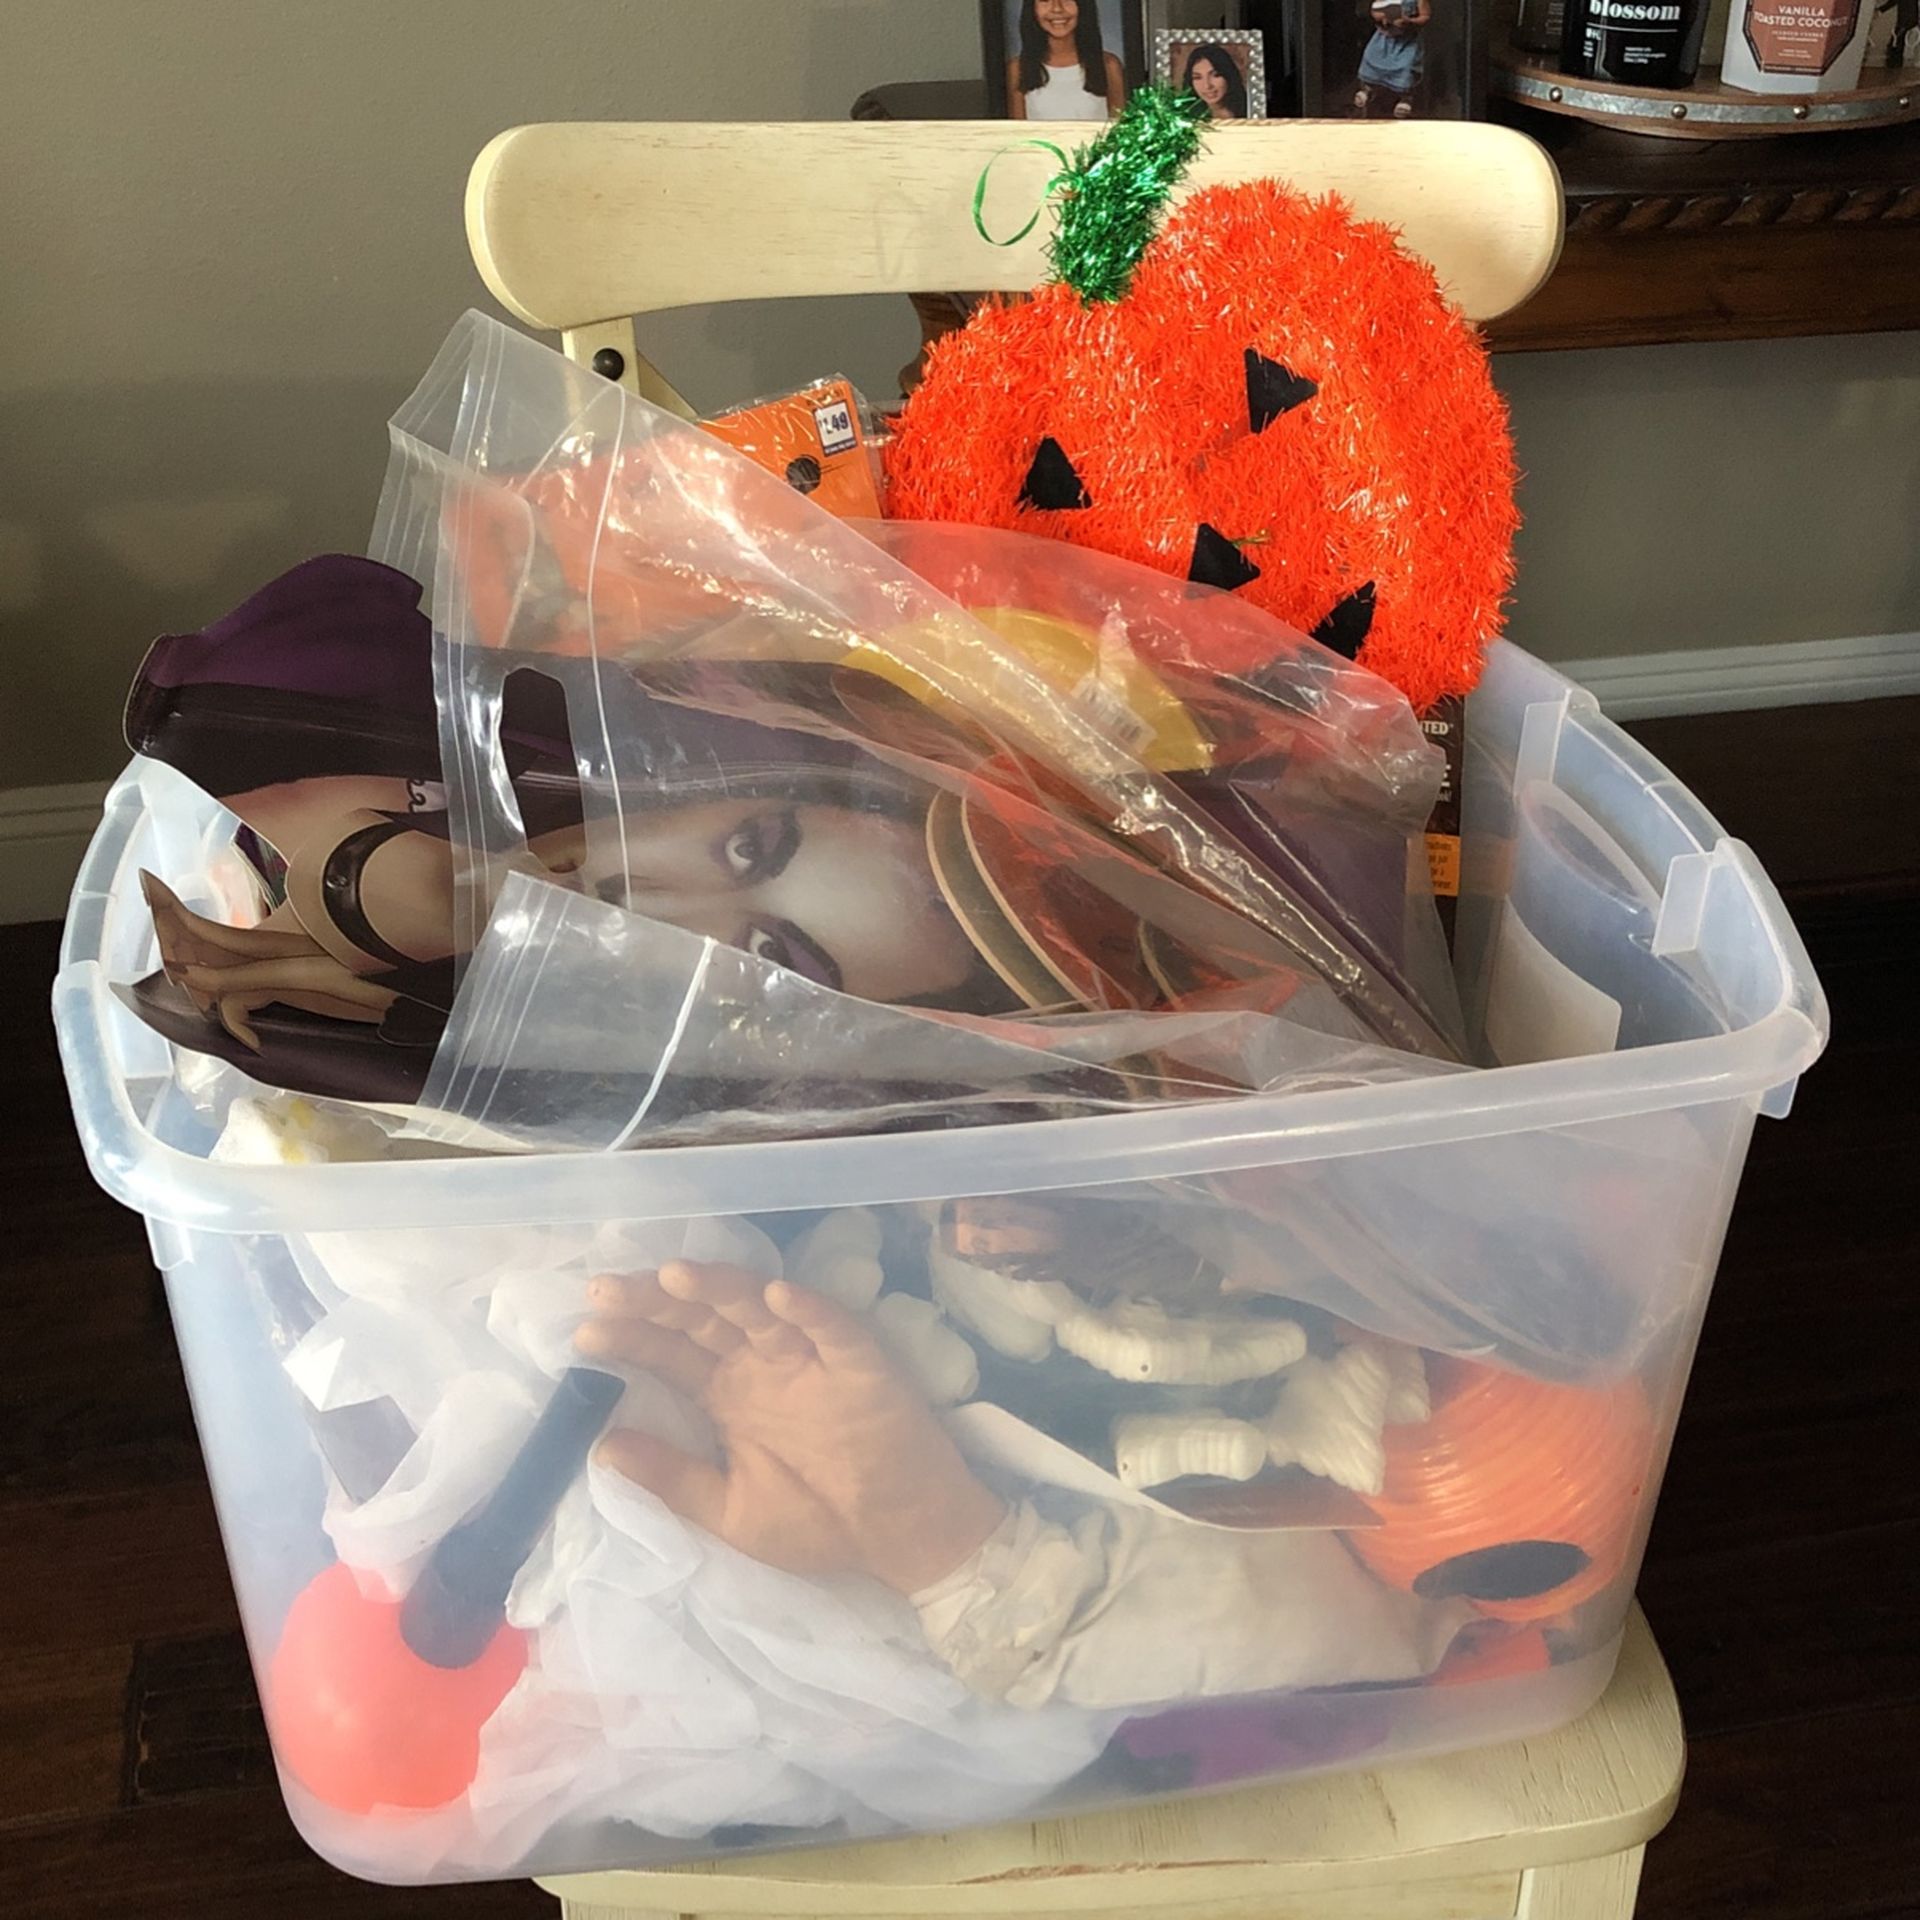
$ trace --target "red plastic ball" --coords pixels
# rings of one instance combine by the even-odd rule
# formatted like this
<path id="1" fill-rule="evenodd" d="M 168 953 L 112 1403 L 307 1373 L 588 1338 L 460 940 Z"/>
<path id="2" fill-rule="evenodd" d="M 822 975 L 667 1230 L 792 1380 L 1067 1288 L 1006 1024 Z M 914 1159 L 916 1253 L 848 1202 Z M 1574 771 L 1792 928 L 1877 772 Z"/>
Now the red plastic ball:
<path id="1" fill-rule="evenodd" d="M 399 1601 L 362 1595 L 351 1569 L 338 1562 L 313 1580 L 293 1604 L 268 1671 L 264 1703 L 276 1754 L 287 1771 L 320 1801 L 345 1812 L 365 1813 L 382 1806 L 423 1811 L 448 1804 L 466 1792 L 477 1772 L 480 1732 L 528 1664 L 526 1635 L 503 1626 L 478 1659 L 462 1669 L 439 1668 L 419 1658 L 401 1638 Z"/>

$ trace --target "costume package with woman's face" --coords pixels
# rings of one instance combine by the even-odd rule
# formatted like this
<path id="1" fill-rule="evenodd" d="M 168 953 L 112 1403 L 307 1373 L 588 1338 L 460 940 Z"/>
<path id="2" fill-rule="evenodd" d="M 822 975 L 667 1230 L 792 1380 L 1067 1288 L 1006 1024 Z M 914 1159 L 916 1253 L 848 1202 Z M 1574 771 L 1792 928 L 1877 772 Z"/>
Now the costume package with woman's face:
<path id="1" fill-rule="evenodd" d="M 479 948 L 504 873 L 515 869 L 716 941 L 854 998 L 970 1016 L 1251 1005 L 1320 1031 L 1440 1059 L 1457 1057 L 1459 1016 L 1430 897 L 1408 875 L 1436 770 L 1416 724 L 1392 692 L 1249 608 L 1112 561 L 978 530 L 846 526 L 703 435 L 535 346 L 477 324 L 453 341 L 401 419 L 375 552 L 432 584 L 459 954 Z M 560 827 L 532 821 L 500 736 L 518 689 L 539 674 L 565 709 L 577 816 Z M 1265 662 L 1256 678 L 1232 682 L 1200 669 L 1194 634 L 1224 622 L 1262 629 L 1241 654 Z"/>
<path id="2" fill-rule="evenodd" d="M 457 335 L 402 418 L 375 547 L 429 587 L 433 635 L 402 582 L 369 562 L 314 561 L 206 632 L 156 646 L 129 709 L 133 744 L 188 770 L 245 821 L 278 902 L 259 930 L 222 930 L 156 893 L 170 978 L 146 993 L 148 1015 L 283 1086 L 441 1109 L 441 1132 L 484 1111 L 489 1142 L 606 1146 L 607 1076 L 639 1075 L 656 1128 L 675 1110 L 806 1108 L 855 1124 L 966 1118 L 969 1099 L 1032 1077 L 1043 1102 L 1115 1105 L 1255 1085 L 1379 1049 L 1440 1061 L 1458 1056 L 1458 1012 L 1430 897 L 1410 872 L 1436 766 L 1393 692 L 1238 602 L 1112 561 L 983 530 L 845 525 L 732 451 L 531 343 L 474 320 Z M 557 952 L 521 968 L 516 942 L 587 924 L 594 901 L 647 1008 L 596 1060 L 595 1119 L 570 1126 L 561 1075 L 577 1072 L 581 1013 L 599 998 Z M 750 1075 L 754 1022 L 833 1038 L 874 1084 L 864 1102 L 833 1061 L 770 1048 L 757 1096 L 663 1100 L 655 1040 L 731 1028 L 736 1082 Z M 1279 1064 L 1271 1029 L 1241 1065 L 1164 1058 L 1112 1014 L 1199 1014 L 1281 1023 L 1314 1041 Z M 1200 670 L 1193 634 L 1225 622 L 1257 629 L 1235 653 L 1267 664 L 1244 682 Z M 996 1030 L 1004 1070 L 977 1077 L 952 1023 L 1021 1014 Z M 493 914 L 509 873 L 575 896 L 538 914 Z M 1069 1061 L 1013 1070 L 1062 1017 L 1075 1021 Z M 477 951 L 487 963 L 430 1072 L 458 980 Z M 839 1089 L 819 1103 L 775 1094 L 811 1078 Z M 915 1030 L 918 1066 L 902 1080 L 886 1069 Z M 1129 1057 L 1124 1079 L 1075 1071 Z M 613 1134 L 645 1139 L 636 1108 Z"/>

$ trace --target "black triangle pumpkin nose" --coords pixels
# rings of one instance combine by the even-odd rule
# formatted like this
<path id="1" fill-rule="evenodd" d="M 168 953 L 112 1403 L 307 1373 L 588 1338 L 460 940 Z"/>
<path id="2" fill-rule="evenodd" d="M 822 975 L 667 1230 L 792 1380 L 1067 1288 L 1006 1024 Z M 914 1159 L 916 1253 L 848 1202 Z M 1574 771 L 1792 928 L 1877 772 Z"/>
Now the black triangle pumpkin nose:
<path id="1" fill-rule="evenodd" d="M 1018 497 L 1021 504 L 1041 510 L 1076 510 L 1091 507 L 1092 500 L 1063 448 L 1051 436 L 1042 439 L 1026 475 Z"/>
<path id="2" fill-rule="evenodd" d="M 1261 570 L 1250 562 L 1239 547 L 1209 524 L 1201 523 L 1198 528 L 1187 576 L 1190 581 L 1231 591 L 1259 577 Z"/>
<path id="3" fill-rule="evenodd" d="M 1361 645 L 1369 633 L 1374 618 L 1376 598 L 1375 584 L 1369 581 L 1340 600 L 1313 629 L 1312 638 L 1349 660 L 1355 659 Z"/>
<path id="4" fill-rule="evenodd" d="M 1283 414 L 1311 399 L 1319 390 L 1316 382 L 1259 353 L 1248 347 L 1244 354 L 1249 429 L 1257 435 Z"/>

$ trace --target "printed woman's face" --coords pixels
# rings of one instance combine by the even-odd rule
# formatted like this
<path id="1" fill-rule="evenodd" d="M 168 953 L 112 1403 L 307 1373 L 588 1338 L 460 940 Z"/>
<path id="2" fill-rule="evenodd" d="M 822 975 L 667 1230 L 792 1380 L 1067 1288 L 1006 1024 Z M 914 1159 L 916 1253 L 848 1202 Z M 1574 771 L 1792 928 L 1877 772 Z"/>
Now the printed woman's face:
<path id="1" fill-rule="evenodd" d="M 1209 58 L 1196 60 L 1191 69 L 1190 82 L 1193 92 L 1211 108 L 1217 108 L 1225 102 L 1228 90 L 1226 80 Z"/>
<path id="2" fill-rule="evenodd" d="M 1036 17 L 1043 31 L 1056 40 L 1069 39 L 1077 29 L 1079 13 L 1078 0 L 1037 0 Z"/>
<path id="3" fill-rule="evenodd" d="M 826 805 L 725 798 L 628 818 L 625 873 L 596 871 L 583 863 L 583 836 L 578 828 L 540 837 L 532 848 L 550 870 L 598 896 L 757 956 L 827 986 L 884 1003 L 937 995 L 958 987 L 971 975 L 972 949 L 937 894 L 919 823 Z"/>

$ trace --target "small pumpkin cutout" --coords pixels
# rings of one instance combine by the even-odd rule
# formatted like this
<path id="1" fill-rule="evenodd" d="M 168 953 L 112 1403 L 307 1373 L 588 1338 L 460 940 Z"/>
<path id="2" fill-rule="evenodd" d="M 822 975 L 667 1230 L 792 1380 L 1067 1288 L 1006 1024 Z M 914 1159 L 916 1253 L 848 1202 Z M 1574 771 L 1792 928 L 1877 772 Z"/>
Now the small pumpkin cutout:
<path id="1" fill-rule="evenodd" d="M 1066 275 L 1020 303 L 988 305 L 934 348 L 888 448 L 889 510 L 895 517 L 971 522 L 1035 532 L 1135 560 L 1243 596 L 1400 686 L 1419 709 L 1473 686 L 1512 578 L 1514 466 L 1506 419 L 1477 336 L 1388 228 L 1269 180 L 1194 192 L 1139 251 L 1117 299 L 1089 295 L 1116 290 L 1110 251 L 1096 273 L 1076 269 L 1077 249 L 1055 246 Z M 1149 89 L 1075 162 L 1060 225 L 1098 223 L 1103 195 L 1140 191 L 1128 154 L 1182 117 Z M 1222 657 L 1219 669 L 1247 673 L 1261 662 Z"/>

